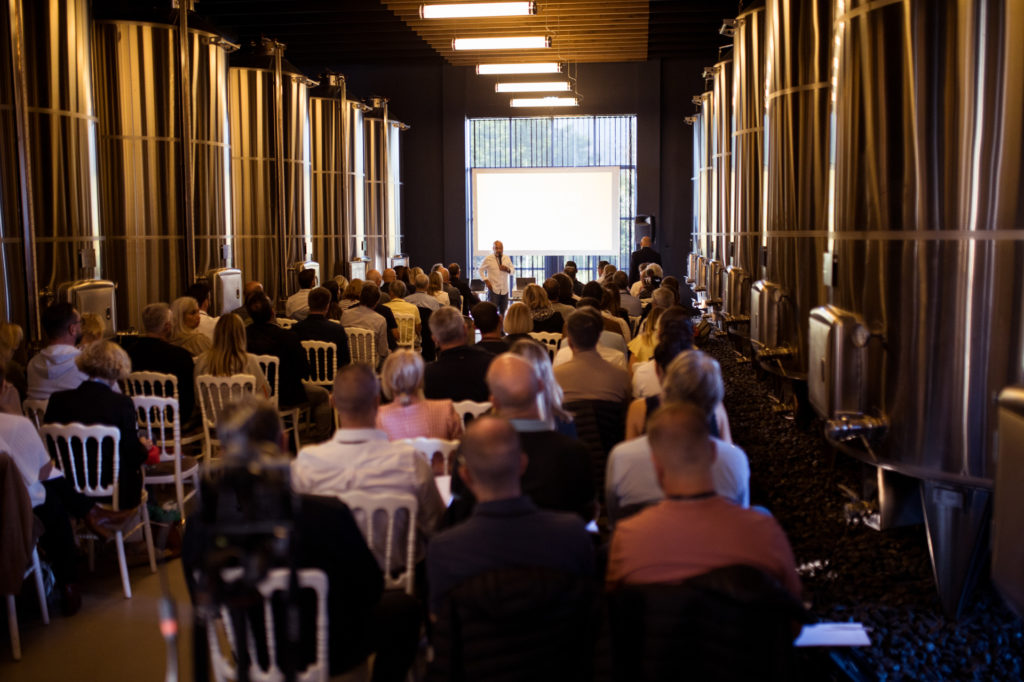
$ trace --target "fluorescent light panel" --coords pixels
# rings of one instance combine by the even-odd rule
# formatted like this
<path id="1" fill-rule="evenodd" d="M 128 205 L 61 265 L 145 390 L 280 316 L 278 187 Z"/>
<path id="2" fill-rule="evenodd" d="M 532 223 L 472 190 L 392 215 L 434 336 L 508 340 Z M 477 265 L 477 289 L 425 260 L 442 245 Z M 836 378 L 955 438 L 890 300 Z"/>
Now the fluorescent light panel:
<path id="1" fill-rule="evenodd" d="M 453 50 L 501 50 L 524 49 L 541 49 L 550 47 L 550 39 L 545 36 L 516 36 L 514 37 L 479 38 L 457 38 L 452 40 Z"/>
<path id="2" fill-rule="evenodd" d="M 478 75 L 528 74 L 536 74 L 559 73 L 563 70 L 560 63 L 550 62 L 545 63 L 520 63 L 498 64 L 477 64 L 476 71 Z"/>
<path id="3" fill-rule="evenodd" d="M 554 91 L 566 92 L 570 90 L 570 83 L 567 81 L 550 81 L 548 82 L 517 82 L 497 83 L 495 87 L 496 92 L 502 93 L 519 92 L 556 92 Z"/>
<path id="4" fill-rule="evenodd" d="M 535 2 L 491 2 L 489 3 L 431 4 L 420 6 L 420 16 L 424 19 L 440 19 L 488 17 L 526 16 L 536 14 Z"/>
<path id="5" fill-rule="evenodd" d="M 540 98 L 513 98 L 510 103 L 512 107 L 516 108 L 533 107 L 557 107 L 578 106 L 578 99 L 575 97 L 544 97 Z"/>

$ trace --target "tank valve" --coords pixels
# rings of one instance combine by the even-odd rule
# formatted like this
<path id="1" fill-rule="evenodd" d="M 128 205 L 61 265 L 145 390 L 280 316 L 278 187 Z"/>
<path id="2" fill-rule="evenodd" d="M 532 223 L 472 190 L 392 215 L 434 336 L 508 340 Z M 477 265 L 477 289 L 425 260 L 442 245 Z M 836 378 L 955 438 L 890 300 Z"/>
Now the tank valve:
<path id="1" fill-rule="evenodd" d="M 825 427 L 825 435 L 827 439 L 837 442 L 844 442 L 861 437 L 870 438 L 884 432 L 888 426 L 888 420 L 884 417 L 872 417 L 857 413 L 840 415 L 835 419 L 828 420 Z"/>
<path id="2" fill-rule="evenodd" d="M 757 351 L 757 358 L 766 360 L 775 359 L 779 359 L 793 356 L 797 352 L 793 348 L 786 346 L 778 346 L 780 347 L 767 348 Z"/>

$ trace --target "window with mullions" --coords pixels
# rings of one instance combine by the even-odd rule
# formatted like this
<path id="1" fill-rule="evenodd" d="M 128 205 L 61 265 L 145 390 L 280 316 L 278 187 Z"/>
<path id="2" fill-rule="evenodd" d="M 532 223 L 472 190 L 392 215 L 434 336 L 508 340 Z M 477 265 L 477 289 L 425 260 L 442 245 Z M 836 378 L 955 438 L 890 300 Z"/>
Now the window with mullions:
<path id="1" fill-rule="evenodd" d="M 577 263 L 579 281 L 586 282 L 595 277 L 598 262 L 605 259 L 620 268 L 627 264 L 634 240 L 633 235 L 636 212 L 636 115 L 617 116 L 562 116 L 511 118 L 483 118 L 467 120 L 467 156 L 466 171 L 467 193 L 467 241 L 475 278 L 484 256 L 472 256 L 472 170 L 476 168 L 517 168 L 618 166 L 620 170 L 619 197 L 620 240 L 618 252 L 604 256 L 584 256 L 568 253 L 558 257 L 544 256 L 519 256 L 509 253 L 515 267 L 517 277 L 533 277 L 539 283 L 552 274 L 561 270 L 566 260 L 573 260 Z"/>

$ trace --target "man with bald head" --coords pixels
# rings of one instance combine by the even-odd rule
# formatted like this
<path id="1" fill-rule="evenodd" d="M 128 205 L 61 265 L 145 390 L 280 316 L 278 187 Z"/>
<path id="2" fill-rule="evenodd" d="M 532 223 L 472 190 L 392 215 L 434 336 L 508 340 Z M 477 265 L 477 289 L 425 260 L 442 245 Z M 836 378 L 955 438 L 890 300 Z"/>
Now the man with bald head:
<path id="1" fill-rule="evenodd" d="M 658 481 L 665 494 L 665 499 L 618 524 L 612 537 L 607 576 L 607 585 L 679 582 L 720 567 L 738 564 L 753 566 L 773 577 L 798 599 L 801 589 L 792 551 L 785 534 L 773 517 L 763 513 L 743 508 L 717 494 L 712 469 L 717 451 L 708 431 L 708 418 L 703 408 L 690 403 L 669 403 L 657 411 L 648 422 L 648 436 Z"/>
<path id="2" fill-rule="evenodd" d="M 492 570 L 515 567 L 549 568 L 585 576 L 594 575 L 593 544 L 581 520 L 570 514 L 540 510 L 521 489 L 520 477 L 528 466 L 528 457 L 524 453 L 515 429 L 508 420 L 492 417 L 481 417 L 471 423 L 461 442 L 459 474 L 478 500 L 472 515 L 468 520 L 435 536 L 428 549 L 427 562 L 431 614 L 439 613 L 444 596 L 467 579 Z"/>
<path id="3" fill-rule="evenodd" d="M 654 263 L 661 265 L 662 261 L 660 254 L 652 248 L 652 241 L 650 236 L 644 236 L 640 242 L 640 248 L 632 253 L 630 257 L 629 272 L 629 283 L 631 284 L 640 280 L 640 269 L 642 265 Z"/>
<path id="4" fill-rule="evenodd" d="M 495 241 L 492 247 L 492 253 L 484 259 L 479 269 L 480 276 L 486 286 L 487 294 L 487 300 L 493 303 L 498 307 L 500 314 L 504 315 L 508 302 L 508 297 L 511 289 L 510 280 L 514 273 L 514 268 L 510 259 L 503 251 L 503 242 Z"/>

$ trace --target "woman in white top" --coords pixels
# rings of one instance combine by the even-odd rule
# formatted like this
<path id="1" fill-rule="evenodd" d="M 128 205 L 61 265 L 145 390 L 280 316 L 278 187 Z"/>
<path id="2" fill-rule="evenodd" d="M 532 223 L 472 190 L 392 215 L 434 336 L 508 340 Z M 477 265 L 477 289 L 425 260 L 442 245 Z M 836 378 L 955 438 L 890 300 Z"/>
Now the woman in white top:
<path id="1" fill-rule="evenodd" d="M 214 330 L 214 341 L 211 349 L 195 359 L 194 376 L 207 375 L 225 377 L 237 374 L 248 374 L 254 376 L 256 392 L 266 398 L 270 396 L 270 386 L 255 356 L 246 352 L 246 343 L 245 328 L 240 317 L 234 314 L 226 314 L 219 317 Z"/>
<path id="2" fill-rule="evenodd" d="M 444 286 L 443 279 L 439 272 L 435 271 L 429 275 L 429 282 L 427 290 L 427 294 L 439 301 L 443 305 L 451 305 L 448 293 L 444 291 Z"/>

